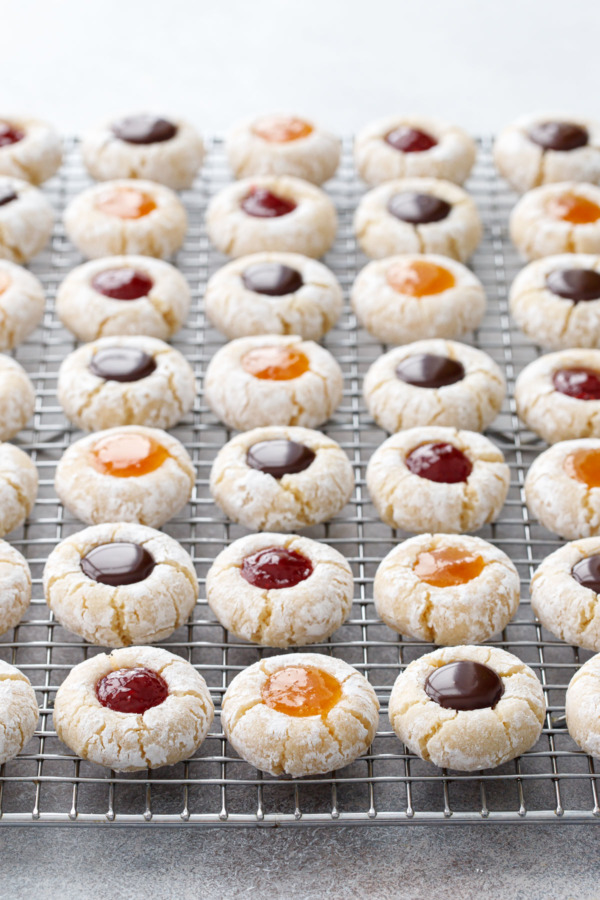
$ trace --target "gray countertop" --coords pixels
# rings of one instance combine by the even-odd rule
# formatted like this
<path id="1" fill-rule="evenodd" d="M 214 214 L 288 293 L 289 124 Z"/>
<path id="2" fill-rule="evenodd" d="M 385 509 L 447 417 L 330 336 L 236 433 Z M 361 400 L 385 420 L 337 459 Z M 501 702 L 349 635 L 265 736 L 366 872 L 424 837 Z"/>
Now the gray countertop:
<path id="1" fill-rule="evenodd" d="M 135 900 L 147 897 L 157 900 L 202 898 L 206 900 L 231 900 L 264 894 L 268 900 L 296 897 L 305 900 L 364 898 L 371 900 L 445 900 L 506 900 L 597 900 L 600 896 L 598 850 L 599 831 L 591 826 L 524 826 L 513 827 L 393 827 L 314 829 L 110 829 L 13 828 L 0 830 L 1 885 L 11 884 L 7 894 L 0 886 L 0 897 L 12 900 L 32 897 L 36 900 L 82 900 L 91 896 L 96 900 Z"/>

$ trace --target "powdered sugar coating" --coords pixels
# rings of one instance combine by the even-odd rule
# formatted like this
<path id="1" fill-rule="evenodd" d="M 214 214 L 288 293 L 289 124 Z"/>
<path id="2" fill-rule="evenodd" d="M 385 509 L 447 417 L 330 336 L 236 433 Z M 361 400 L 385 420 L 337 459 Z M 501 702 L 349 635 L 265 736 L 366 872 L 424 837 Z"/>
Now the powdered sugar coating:
<path id="1" fill-rule="evenodd" d="M 520 596 L 520 584 L 517 570 L 508 556 L 493 545 L 475 536 L 438 534 L 422 534 L 404 541 L 387 554 L 379 566 L 374 581 L 374 599 L 378 614 L 389 627 L 402 634 L 439 645 L 452 645 L 482 642 L 501 631 L 508 623 L 518 608 Z M 421 579 L 414 570 L 420 554 L 447 548 L 456 548 L 483 560 L 484 566 L 479 576 L 460 584 L 443 587 L 431 585 Z"/>
<path id="2" fill-rule="evenodd" d="M 175 267 L 164 261 L 153 259 L 147 256 L 125 255 L 92 260 L 73 269 L 62 282 L 58 290 L 56 300 L 56 311 L 62 322 L 80 341 L 91 341 L 111 335 L 137 335 L 141 334 L 166 340 L 180 329 L 188 314 L 191 300 L 190 289 L 186 279 Z M 111 298 L 95 290 L 92 283 L 96 276 L 105 271 L 120 268 L 131 268 L 148 277 L 153 283 L 147 295 L 131 301 L 123 301 Z"/>
<path id="3" fill-rule="evenodd" d="M 13 547 L 5 541 L 0 540 L 0 635 L 19 623 L 30 603 L 31 597 L 31 573 L 26 559 Z"/>
<path id="4" fill-rule="evenodd" d="M 176 425 L 192 408 L 197 391 L 193 370 L 181 353 L 162 341 L 150 337 L 129 336 L 104 338 L 82 346 L 66 357 L 59 370 L 57 393 L 59 401 L 67 417 L 81 429 L 89 431 L 101 430 L 113 426 L 138 424 L 165 429 Z M 96 353 L 113 348 L 130 348 L 142 351 L 154 360 L 156 368 L 150 375 L 136 381 L 124 382 L 103 379 L 90 370 L 90 365 Z"/>
<path id="5" fill-rule="evenodd" d="M 352 467 L 345 453 L 335 441 L 320 432 L 298 427 L 271 426 L 257 429 L 237 435 L 218 452 L 212 467 L 210 477 L 210 490 L 215 501 L 229 518 L 255 531 L 293 531 L 329 520 L 345 506 L 354 490 L 354 477 Z M 246 461 L 247 452 L 256 442 L 285 439 L 303 444 L 317 454 L 312 463 L 303 471 L 277 479 L 248 465 Z"/>
<path id="6" fill-rule="evenodd" d="M 440 340 L 424 340 L 396 348 L 378 358 L 369 369 L 363 382 L 363 394 L 369 411 L 379 426 L 390 432 L 421 426 L 436 425 L 482 431 L 493 421 L 500 409 L 505 395 L 505 382 L 501 371 L 492 358 L 482 351 L 456 342 Z M 465 372 L 464 377 L 455 383 L 438 388 L 419 387 L 406 382 L 397 376 L 396 369 L 400 362 L 418 354 L 431 354 L 457 361 L 463 365 Z"/>
<path id="7" fill-rule="evenodd" d="M 600 206 L 600 187 L 590 183 L 570 181 L 543 185 L 528 192 L 518 201 L 511 212 L 509 225 L 511 240 L 525 259 L 532 260 L 551 255 L 566 253 L 581 253 L 596 254 L 600 252 L 600 220 L 585 224 L 573 224 L 556 217 L 547 210 L 550 203 L 564 195 L 576 195 Z"/>
<path id="8" fill-rule="evenodd" d="M 393 115 L 373 121 L 357 134 L 354 145 L 354 159 L 359 174 L 371 187 L 393 179 L 412 177 L 430 177 L 444 179 L 460 185 L 466 180 L 476 159 L 476 143 L 463 129 L 436 118 L 417 116 L 403 116 Z M 385 140 L 387 135 L 400 127 L 412 128 L 430 135 L 438 142 L 430 149 L 420 152 L 401 152 Z"/>
<path id="9" fill-rule="evenodd" d="M 317 260 L 295 253 L 260 252 L 233 260 L 215 272 L 209 279 L 204 297 L 205 312 L 213 325 L 229 339 L 259 334 L 296 334 L 307 340 L 318 340 L 335 324 L 342 310 L 343 300 L 341 287 L 333 272 Z M 250 290 L 243 284 L 242 275 L 250 266 L 271 263 L 290 267 L 299 273 L 303 283 L 297 291 L 279 296 L 271 296 Z"/>
<path id="10" fill-rule="evenodd" d="M 55 174 L 62 162 L 62 142 L 59 134 L 47 123 L 33 118 L 21 117 L 8 119 L 0 117 L 1 123 L 7 123 L 18 130 L 24 132 L 24 137 L 17 142 L 0 147 L 0 174 L 21 179 L 35 185 L 41 184 Z"/>
<path id="11" fill-rule="evenodd" d="M 74 667 L 59 688 L 55 700 L 53 718 L 58 738 L 83 759 L 120 771 L 130 771 L 172 765 L 192 755 L 205 738 L 214 717 L 214 707 L 205 681 L 189 662 L 165 650 L 152 647 L 129 647 L 115 650 L 109 655 L 103 653 L 88 659 Z M 96 695 L 96 683 L 112 671 L 135 667 L 144 667 L 156 672 L 166 681 L 169 693 L 164 702 L 149 709 L 143 715 L 117 712 L 101 705 Z"/>
<path id="12" fill-rule="evenodd" d="M 310 257 L 319 258 L 329 250 L 334 241 L 337 228 L 337 215 L 333 203 L 324 191 L 310 183 L 291 176 L 263 176 L 243 179 L 230 184 L 213 197 L 208 207 L 206 221 L 209 237 L 217 250 L 230 256 L 237 257 L 263 251 L 276 251 L 300 253 Z M 277 196 L 296 202 L 296 208 L 288 214 L 270 218 L 253 217 L 245 213 L 240 204 L 253 188 L 267 189 Z"/>
<path id="13" fill-rule="evenodd" d="M 525 496 L 528 509 L 546 528 L 568 540 L 575 540 L 600 534 L 600 488 L 590 488 L 583 482 L 568 475 L 564 467 L 565 461 L 570 454 L 581 449 L 589 449 L 600 450 L 600 439 L 590 438 L 559 442 L 540 454 L 531 465 L 525 480 Z"/>
<path id="14" fill-rule="evenodd" d="M 0 659 L 0 765 L 18 755 L 33 735 L 35 731 L 39 717 L 38 705 L 34 691 L 28 678 L 18 668 Z"/>
<path id="15" fill-rule="evenodd" d="M 510 310 L 518 325 L 530 339 L 548 349 L 565 349 L 573 347 L 600 347 L 600 299 L 577 303 L 556 294 L 547 288 L 546 279 L 551 272 L 566 269 L 590 269 L 600 273 L 600 257 L 592 254 L 568 253 L 549 256 L 530 263 L 521 270 L 513 282 L 510 292 Z"/>
<path id="16" fill-rule="evenodd" d="M 225 146 L 228 161 L 236 179 L 262 175 L 288 175 L 303 179 L 319 186 L 334 175 L 339 163 L 341 151 L 341 141 L 337 136 L 310 122 L 312 129 L 308 135 L 293 140 L 278 142 L 266 140 L 254 131 L 254 126 L 264 118 L 253 116 L 237 123 L 232 127 L 227 136 Z"/>
<path id="17" fill-rule="evenodd" d="M 521 193 L 547 183 L 570 181 L 598 183 L 600 179 L 600 122 L 571 114 L 559 114 L 555 113 L 539 113 L 523 115 L 501 131 L 494 144 L 494 161 L 500 173 L 514 189 Z M 566 122 L 586 128 L 588 135 L 587 145 L 568 151 L 558 151 L 544 148 L 530 139 L 528 133 L 532 126 L 547 122 Z"/>
<path id="18" fill-rule="evenodd" d="M 169 258 L 181 247 L 187 230 L 187 216 L 183 204 L 172 190 L 155 182 L 139 179 L 129 179 L 121 178 L 95 185 L 84 190 L 71 200 L 64 213 L 64 225 L 68 236 L 78 249 L 89 259 L 121 254 L 139 254 L 160 258 Z M 103 197 L 119 189 L 134 190 L 148 195 L 155 204 L 155 209 L 135 220 L 109 214 L 98 208 L 97 204 Z"/>
<path id="19" fill-rule="evenodd" d="M 330 352 L 312 341 L 304 341 L 298 336 L 263 335 L 236 339 L 221 347 L 213 356 L 206 370 L 205 383 L 205 398 L 215 414 L 228 426 L 240 430 L 244 430 L 271 425 L 282 425 L 314 427 L 323 423 L 333 414 L 342 398 L 343 376 L 339 365 Z M 305 355 L 309 363 L 308 370 L 294 379 L 278 380 L 256 378 L 243 367 L 243 358 L 250 352 L 265 347 L 288 347 Z"/>
<path id="20" fill-rule="evenodd" d="M 189 618 L 198 597 L 198 583 L 192 559 L 179 543 L 167 535 L 141 525 L 121 522 L 93 526 L 69 537 L 57 545 L 49 556 L 44 569 L 44 591 L 47 604 L 63 626 L 91 643 L 103 646 L 118 647 L 157 642 L 166 639 Z M 155 567 L 148 577 L 141 581 L 116 587 L 95 581 L 83 572 L 80 561 L 94 548 L 113 542 L 130 542 L 142 546 L 154 559 Z"/>
<path id="21" fill-rule="evenodd" d="M 438 766 L 463 771 L 473 771 L 497 766 L 524 753 L 533 746 L 541 734 L 546 708 L 542 687 L 534 671 L 512 654 L 495 647 L 460 646 L 435 650 L 410 663 L 396 680 L 390 697 L 389 714 L 392 727 L 400 739 L 414 753 Z M 439 667 L 459 660 L 469 660 L 484 664 L 495 670 L 502 681 L 504 692 L 494 707 L 463 711 L 442 707 L 427 695 L 424 688 L 428 676 Z"/>
<path id="22" fill-rule="evenodd" d="M 6 260 L 0 260 L 0 351 L 10 350 L 20 344 L 37 326 L 42 318 L 45 305 L 44 290 L 39 279 L 22 267 Z"/>
<path id="23" fill-rule="evenodd" d="M 402 344 L 426 338 L 456 338 L 478 327 L 486 310 L 486 298 L 483 286 L 478 278 L 464 265 L 448 257 L 435 254 L 408 253 L 370 262 L 359 272 L 351 291 L 352 306 L 362 325 L 375 337 L 383 343 Z M 454 276 L 455 282 L 454 286 L 440 293 L 416 297 L 398 292 L 386 279 L 387 271 L 401 263 L 409 263 L 421 260 L 442 266 Z"/>
<path id="24" fill-rule="evenodd" d="M 37 468 L 25 452 L 9 443 L 0 443 L 0 537 L 4 536 L 21 525 L 30 513 L 33 508 L 37 494 L 38 480 Z"/>
<path id="25" fill-rule="evenodd" d="M 0 194 L 13 192 L 18 196 L 13 200 L 0 206 L 0 258 L 19 264 L 25 264 L 45 247 L 51 236 L 54 218 L 51 206 L 43 193 L 27 182 L 17 178 L 6 176 L 0 176 Z"/>
<path id="26" fill-rule="evenodd" d="M 480 242 L 482 235 L 482 225 L 476 205 L 470 195 L 453 183 L 441 179 L 429 178 L 403 178 L 386 182 L 364 195 L 360 201 L 354 217 L 354 231 L 359 244 L 364 253 L 371 258 L 380 259 L 397 254 L 428 253 L 440 254 L 463 262 L 470 257 Z M 439 221 L 416 225 L 399 219 L 388 211 L 388 203 L 395 194 L 413 192 L 432 195 L 445 201 L 451 205 L 451 210 L 447 217 Z"/>
<path id="27" fill-rule="evenodd" d="M 555 388 L 553 381 L 554 374 L 561 369 L 588 368 L 597 372 L 600 379 L 600 349 L 570 349 L 542 356 L 532 362 L 520 373 L 515 386 L 515 397 L 518 415 L 527 427 L 538 434 L 548 443 L 579 438 L 600 437 L 600 400 L 582 400 L 563 393 Z"/>
<path id="28" fill-rule="evenodd" d="M 371 457 L 367 467 L 366 478 L 370 496 L 384 524 L 410 531 L 457 533 L 476 530 L 484 524 L 495 520 L 501 511 L 508 491 L 510 474 L 502 453 L 490 440 L 478 433 L 446 427 L 429 426 L 409 429 L 393 435 L 381 444 Z M 412 473 L 405 464 L 406 457 L 419 445 L 430 443 L 449 443 L 464 453 L 472 464 L 472 471 L 465 482 L 449 483 L 437 483 Z"/>
<path id="29" fill-rule="evenodd" d="M 230 684 L 223 700 L 221 720 L 226 737 L 240 756 L 261 770 L 274 775 L 286 774 L 295 777 L 325 773 L 346 766 L 368 750 L 377 730 L 379 702 L 371 685 L 358 671 L 340 659 L 313 653 L 295 653 L 263 659 L 239 673 Z M 343 694 L 336 705 L 324 716 L 292 717 L 268 707 L 262 700 L 261 691 L 270 675 L 289 666 L 301 666 L 323 670 L 338 680 Z"/>
<path id="30" fill-rule="evenodd" d="M 59 462 L 55 474 L 55 489 L 61 501 L 72 514 L 87 524 L 99 524 L 119 521 L 133 522 L 158 528 L 180 511 L 192 496 L 195 480 L 195 471 L 188 453 L 178 440 L 162 430 L 135 425 L 112 428 L 91 434 L 70 445 Z M 128 433 L 143 435 L 153 439 L 167 450 L 168 456 L 158 468 L 146 474 L 127 477 L 115 477 L 100 472 L 92 465 L 90 453 L 96 443 L 111 435 Z"/>
<path id="31" fill-rule="evenodd" d="M 266 646 L 283 648 L 301 646 L 326 640 L 342 625 L 351 610 L 353 595 L 353 578 L 350 566 L 344 557 L 333 548 L 308 538 L 289 534 L 263 533 L 248 535 L 235 541 L 217 556 L 207 574 L 206 589 L 208 604 L 223 626 L 238 637 Z M 290 587 L 279 589 L 263 589 L 249 583 L 241 574 L 242 563 L 246 557 L 271 547 L 284 548 L 299 554 L 311 562 L 313 569 L 309 577 Z"/>
<path id="32" fill-rule="evenodd" d="M 0 441 L 4 441 L 13 437 L 26 425 L 34 411 L 35 401 L 35 392 L 31 380 L 22 366 L 11 357 L 0 353 Z"/>
<path id="33" fill-rule="evenodd" d="M 91 128 L 83 135 L 81 149 L 84 162 L 91 176 L 98 181 L 126 178 L 135 179 L 145 179 L 165 185 L 174 190 L 182 190 L 191 186 L 204 158 L 204 147 L 201 137 L 193 126 L 184 119 L 166 117 L 177 129 L 176 134 L 168 140 L 146 144 L 134 144 L 121 139 L 112 130 L 113 119 L 99 123 Z"/>
<path id="34" fill-rule="evenodd" d="M 566 544 L 545 558 L 533 575 L 530 588 L 532 608 L 544 627 L 562 640 L 575 645 L 596 651 L 600 651 L 600 610 L 597 593 L 576 580 L 572 574 L 573 567 L 581 560 L 600 553 L 600 537 L 591 537 Z"/>

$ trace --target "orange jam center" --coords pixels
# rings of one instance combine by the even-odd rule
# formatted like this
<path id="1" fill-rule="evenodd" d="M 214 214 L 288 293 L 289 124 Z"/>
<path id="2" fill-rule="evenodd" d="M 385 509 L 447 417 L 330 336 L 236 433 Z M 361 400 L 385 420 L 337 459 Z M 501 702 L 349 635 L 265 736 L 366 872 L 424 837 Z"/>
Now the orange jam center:
<path id="1" fill-rule="evenodd" d="M 595 203 L 583 197 L 572 194 L 567 194 L 554 198 L 550 201 L 549 208 L 550 213 L 555 217 L 575 225 L 592 223 L 597 221 L 600 217 L 600 207 Z"/>
<path id="2" fill-rule="evenodd" d="M 97 200 L 96 207 L 104 213 L 126 219 L 139 219 L 156 209 L 156 202 L 147 194 L 134 188 L 114 188 L 107 191 Z"/>
<path id="3" fill-rule="evenodd" d="M 413 568 L 416 575 L 423 581 L 434 587 L 449 587 L 465 583 L 479 576 L 484 567 L 484 562 L 481 556 L 476 556 L 463 549 L 456 547 L 447 547 L 420 553 Z"/>
<path id="4" fill-rule="evenodd" d="M 267 680 L 262 689 L 262 700 L 269 707 L 279 712 L 296 717 L 302 717 L 327 714 L 338 702 L 342 694 L 341 686 L 337 679 L 324 670 L 295 665 L 290 665 L 273 673 Z"/>
<path id="5" fill-rule="evenodd" d="M 261 119 L 252 127 L 255 134 L 264 140 L 275 143 L 281 143 L 293 141 L 307 136 L 312 133 L 313 127 L 307 122 L 296 117 L 274 116 L 269 116 Z"/>
<path id="6" fill-rule="evenodd" d="M 250 374 L 257 378 L 265 380 L 289 380 L 299 377 L 309 369 L 309 361 L 305 354 L 290 347 L 267 346 L 252 350 L 245 354 L 241 360 L 243 368 Z"/>
<path id="7" fill-rule="evenodd" d="M 585 483 L 589 488 L 600 487 L 600 449 L 581 449 L 573 452 L 566 457 L 564 463 L 564 469 L 569 476 Z"/>
<path id="8" fill-rule="evenodd" d="M 416 260 L 408 262 L 400 262 L 393 265 L 387 270 L 386 276 L 388 284 L 395 290 L 400 293 L 416 297 L 438 294 L 451 288 L 455 285 L 455 279 L 453 274 L 445 268 L 426 260 Z"/>
<path id="9" fill-rule="evenodd" d="M 11 282 L 10 276 L 6 272 L 0 271 L 0 295 L 10 286 Z"/>
<path id="10" fill-rule="evenodd" d="M 169 455 L 168 450 L 152 438 L 142 434 L 128 433 L 110 435 L 102 439 L 95 444 L 91 452 L 93 466 L 99 473 L 121 478 L 140 476 L 154 471 L 159 468 Z"/>

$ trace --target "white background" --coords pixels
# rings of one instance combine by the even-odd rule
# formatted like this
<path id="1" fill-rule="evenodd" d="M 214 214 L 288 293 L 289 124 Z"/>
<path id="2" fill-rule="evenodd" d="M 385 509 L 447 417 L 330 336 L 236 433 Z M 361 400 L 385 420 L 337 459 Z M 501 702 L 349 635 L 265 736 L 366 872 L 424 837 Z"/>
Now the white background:
<path id="1" fill-rule="evenodd" d="M 5 0 L 1 3 L 0 110 L 6 114 L 28 113 L 49 119 L 65 132 L 78 133 L 94 120 L 126 111 L 141 110 L 185 114 L 203 131 L 222 131 L 241 115 L 272 111 L 295 111 L 317 118 L 339 132 L 352 132 L 371 118 L 397 111 L 437 114 L 479 133 L 494 131 L 519 113 L 541 109 L 587 113 L 600 119 L 600 4 L 595 0 L 210 0 L 30 0 Z"/>

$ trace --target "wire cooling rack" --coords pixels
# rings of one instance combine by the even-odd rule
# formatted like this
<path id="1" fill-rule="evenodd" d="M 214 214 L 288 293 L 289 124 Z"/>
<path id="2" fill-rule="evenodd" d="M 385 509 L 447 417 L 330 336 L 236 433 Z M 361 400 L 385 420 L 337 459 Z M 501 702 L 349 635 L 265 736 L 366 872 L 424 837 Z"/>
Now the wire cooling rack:
<path id="1" fill-rule="evenodd" d="M 215 555 L 245 530 L 227 521 L 211 500 L 208 489 L 209 468 L 218 450 L 232 435 L 212 415 L 200 393 L 192 413 L 172 432 L 185 443 L 195 462 L 198 478 L 190 505 L 164 528 L 192 554 L 201 583 L 201 598 L 189 622 L 161 645 L 189 660 L 205 676 L 218 712 L 211 732 L 194 757 L 169 769 L 120 775 L 75 757 L 58 741 L 51 722 L 55 692 L 71 667 L 100 650 L 83 643 L 55 622 L 44 602 L 41 578 L 44 561 L 58 541 L 82 528 L 58 503 L 53 488 L 54 465 L 77 435 L 63 416 L 56 399 L 56 370 L 75 344 L 53 313 L 56 287 L 71 268 L 82 261 L 65 236 L 59 217 L 67 201 L 88 184 L 75 141 L 69 143 L 62 171 L 46 188 L 58 216 L 51 245 L 31 266 L 47 289 L 48 303 L 42 326 L 13 354 L 31 374 L 38 394 L 32 426 L 14 441 L 30 453 L 40 472 L 40 493 L 30 521 L 8 538 L 29 560 L 34 580 L 33 602 L 21 624 L 0 638 L 0 657 L 20 667 L 36 688 L 41 714 L 38 730 L 21 755 L 0 768 L 0 824 L 120 824 L 269 825 L 548 822 L 600 821 L 597 778 L 593 760 L 578 750 L 564 728 L 564 691 L 577 666 L 591 655 L 553 639 L 535 620 L 527 596 L 532 571 L 560 542 L 528 517 L 522 490 L 526 470 L 544 445 L 518 424 L 513 397 L 515 375 L 540 352 L 517 331 L 508 316 L 507 292 L 520 264 L 506 234 L 508 213 L 514 199 L 496 177 L 491 160 L 491 141 L 481 140 L 478 164 L 468 185 L 485 220 L 485 237 L 472 263 L 486 287 L 489 305 L 486 319 L 471 341 L 491 354 L 505 371 L 510 395 L 488 435 L 501 447 L 511 468 L 511 487 L 501 519 L 479 533 L 510 554 L 521 574 L 523 599 L 517 615 L 493 644 L 513 652 L 535 669 L 545 688 L 548 710 L 544 731 L 535 747 L 520 758 L 497 769 L 471 774 L 449 773 L 408 754 L 389 727 L 387 704 L 394 680 L 405 665 L 432 647 L 399 637 L 379 621 L 372 602 L 372 582 L 379 561 L 403 536 L 380 523 L 365 488 L 365 466 L 372 452 L 386 436 L 367 415 L 361 396 L 362 379 L 369 365 L 385 349 L 359 327 L 347 304 L 338 326 L 323 341 L 339 360 L 344 373 L 344 402 L 324 430 L 341 443 L 354 465 L 357 486 L 352 500 L 333 522 L 306 530 L 308 535 L 337 547 L 352 563 L 356 586 L 351 618 L 327 643 L 309 648 L 341 658 L 362 671 L 374 685 L 382 706 L 380 728 L 368 754 L 343 770 L 321 777 L 295 780 L 265 776 L 238 758 L 221 733 L 218 711 L 224 690 L 236 673 L 262 656 L 280 652 L 247 645 L 230 636 L 214 619 L 204 599 L 204 577 Z M 183 197 L 191 224 L 177 264 L 192 285 L 193 305 L 187 326 L 173 342 L 192 363 L 200 382 L 211 357 L 224 340 L 205 320 L 202 300 L 207 279 L 225 260 L 209 246 L 203 220 L 208 200 L 229 178 L 220 141 L 211 142 L 203 175 Z M 363 188 L 353 171 L 350 140 L 345 142 L 341 169 L 328 188 L 339 210 L 340 225 L 336 243 L 326 260 L 347 291 L 365 259 L 358 253 L 352 232 L 352 214 Z"/>

